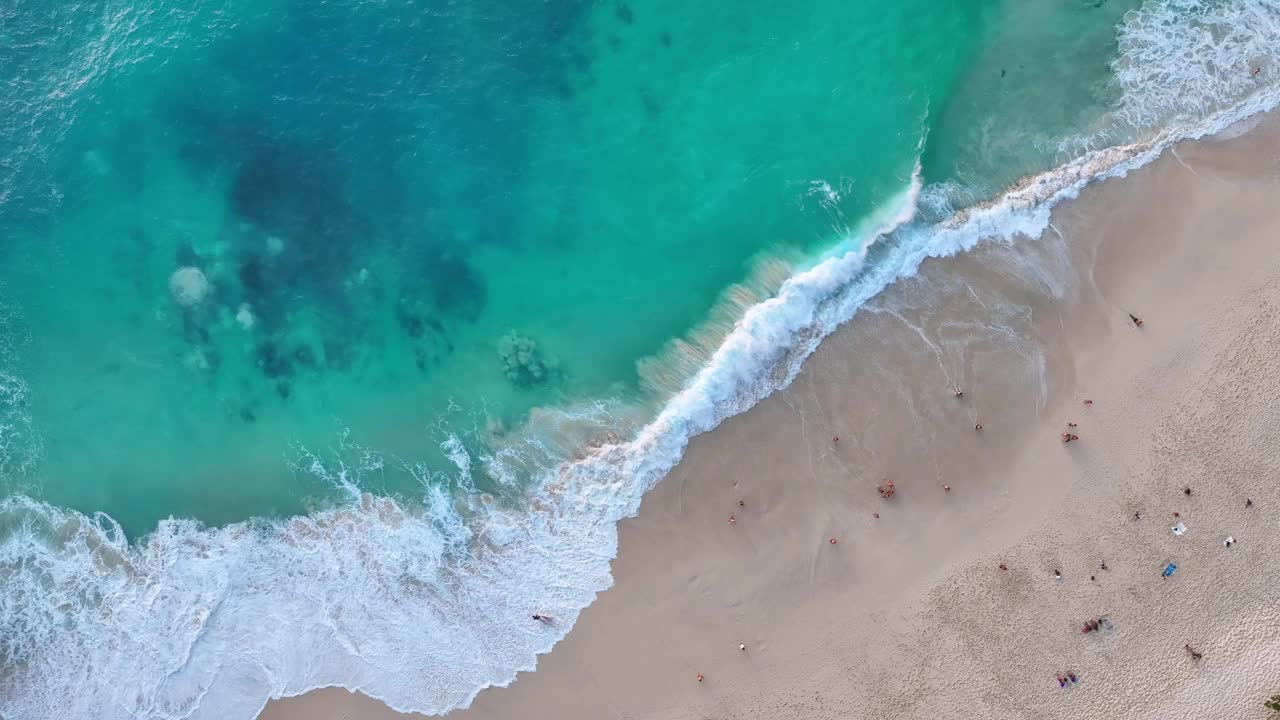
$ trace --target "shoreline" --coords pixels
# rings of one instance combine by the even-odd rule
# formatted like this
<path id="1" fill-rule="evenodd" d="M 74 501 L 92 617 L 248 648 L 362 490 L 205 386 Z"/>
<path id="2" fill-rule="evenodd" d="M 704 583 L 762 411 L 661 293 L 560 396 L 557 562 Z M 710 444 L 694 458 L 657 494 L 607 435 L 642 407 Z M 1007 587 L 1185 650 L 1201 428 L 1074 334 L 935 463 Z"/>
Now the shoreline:
<path id="1" fill-rule="evenodd" d="M 684 717 L 701 703 L 727 716 L 826 716 L 808 697 L 815 691 L 859 702 L 872 717 L 914 717 L 927 708 L 901 699 L 915 689 L 936 700 L 954 695 L 927 688 L 930 681 L 898 677 L 890 668 L 922 660 L 913 650 L 963 640 L 935 595 L 969 601 L 999 592 L 1037 596 L 1065 586 L 1083 569 L 1063 568 L 1066 580 L 1045 584 L 1046 565 L 1068 565 L 1070 557 L 1031 558 L 1003 577 L 981 578 L 975 591 L 957 578 L 968 565 L 988 564 L 994 549 L 1025 553 L 1028 532 L 1053 532 L 1048 513 L 1079 492 L 1109 497 L 1107 486 L 1083 488 L 1077 473 L 1115 481 L 1102 461 L 1126 457 L 1139 440 L 1099 402 L 1095 416 L 1109 437 L 1098 443 L 1094 429 L 1070 449 L 1043 446 L 1046 417 L 1071 410 L 1078 388 L 1105 398 L 1125 396 L 1125 382 L 1208 333 L 1209 316 L 1186 297 L 1166 296 L 1156 307 L 1179 306 L 1182 314 L 1168 318 L 1150 306 L 1158 291 L 1132 241 L 1080 241 L 1100 218 L 1115 217 L 1120 197 L 1168 184 L 1175 193 L 1221 193 L 1198 175 L 1178 176 L 1199 161 L 1221 173 L 1249 164 L 1238 150 L 1275 137 L 1274 117 L 1232 141 L 1187 143 L 1127 177 L 1095 184 L 1054 212 L 1053 222 L 1071 241 L 1044 238 L 1011 248 L 998 245 L 928 262 L 919 277 L 902 280 L 821 345 L 793 385 L 693 441 L 679 467 L 644 498 L 639 518 L 623 521 L 613 586 L 585 610 L 568 637 L 509 688 L 483 691 L 471 708 L 449 716 L 509 717 L 539 709 L 571 718 L 627 711 L 635 717 Z M 955 277 L 978 278 L 974 301 L 999 299 L 1029 310 L 1022 325 L 1012 312 L 1013 341 L 977 333 L 957 352 L 951 326 L 975 321 L 964 308 L 912 306 L 910 294 Z M 396 715 L 379 704 L 341 690 L 323 690 L 268 705 L 264 718 Z M 1114 317 L 1116 302 L 1140 300 L 1149 330 L 1197 318 L 1172 347 L 1129 347 L 1134 339 Z M 1157 218 L 1127 218 L 1150 253 L 1194 266 L 1211 247 L 1185 240 L 1172 249 L 1142 234 Z M 1037 278 L 1012 272 L 1034 254 L 1047 286 L 1056 272 L 1068 290 L 1035 297 Z M 885 347 L 904 387 L 896 388 L 863 371 Z M 901 495 L 882 509 L 872 489 L 882 472 L 896 475 Z M 1203 279 L 1189 292 L 1174 278 L 1160 278 L 1205 303 L 1222 295 L 1222 287 Z M 964 399 L 914 397 L 923 387 L 945 388 L 958 377 L 967 389 Z M 867 687 L 883 687 L 899 701 L 871 710 Z M 1230 248 L 1239 269 L 1257 265 L 1257 247 Z M 1130 398 L 1124 413 L 1136 419 L 1160 412 Z M 910 343 L 912 333 L 934 349 L 936 366 Z M 738 494 L 747 503 L 734 525 L 724 521 Z M 833 666 L 842 666 L 867 684 L 839 683 Z M 819 620 L 857 625 L 843 633 L 813 627 Z M 1091 515 L 1080 508 L 1082 526 L 1096 527 L 1114 520 Z M 851 647 L 861 644 L 885 649 L 897 662 Z M 1121 344 L 1135 356 L 1117 361 L 1109 343 Z M 1025 611 L 1029 630 L 1045 618 Z M 948 668 L 938 666 L 928 677 L 950 678 Z M 870 344 L 894 336 L 901 347 Z M 1023 471 L 1050 479 L 1014 480 Z M 1004 588 L 998 584 L 1015 578 L 1026 587 Z M 1027 361 L 999 364 L 1008 352 Z M 821 547 L 823 537 L 839 537 L 839 545 Z M 1061 610 L 1074 609 L 1069 598 L 1057 598 Z M 955 492 L 938 489 L 953 476 Z M 705 683 L 685 682 L 702 671 Z M 1044 390 L 1026 394 L 1035 379 Z"/>

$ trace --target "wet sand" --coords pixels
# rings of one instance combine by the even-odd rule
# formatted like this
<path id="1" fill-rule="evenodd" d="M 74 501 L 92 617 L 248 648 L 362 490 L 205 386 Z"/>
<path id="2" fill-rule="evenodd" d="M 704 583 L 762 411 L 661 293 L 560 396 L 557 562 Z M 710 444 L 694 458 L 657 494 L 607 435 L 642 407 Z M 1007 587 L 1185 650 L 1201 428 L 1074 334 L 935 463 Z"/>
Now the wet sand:
<path id="1" fill-rule="evenodd" d="M 456 720 L 762 718 L 1265 718 L 1264 697 L 1280 690 L 1280 446 L 1280 252 L 1280 120 L 1273 117 L 1239 138 L 1185 144 L 1128 178 L 1096 184 L 1054 213 L 1053 228 L 1040 239 L 987 245 L 963 256 L 928 262 L 919 276 L 891 288 L 823 344 L 791 387 L 694 441 L 679 466 L 646 497 L 638 517 L 623 523 L 614 586 L 585 611 L 568 637 L 509 688 L 485 690 Z M 269 704 L 264 719 L 403 718 L 373 700 L 341 690 L 327 690 Z M 896 494 L 886 501 L 875 490 L 892 480 Z M 1087 620 L 1106 618 L 1098 632 L 1082 633 Z M 1080 680 L 1064 690 L 1055 678 L 1067 673 Z M 1179 568 L 1170 578 L 1159 573 L 1169 561 Z M 1064 444 L 1059 434 L 1071 430 L 1080 440 Z"/>

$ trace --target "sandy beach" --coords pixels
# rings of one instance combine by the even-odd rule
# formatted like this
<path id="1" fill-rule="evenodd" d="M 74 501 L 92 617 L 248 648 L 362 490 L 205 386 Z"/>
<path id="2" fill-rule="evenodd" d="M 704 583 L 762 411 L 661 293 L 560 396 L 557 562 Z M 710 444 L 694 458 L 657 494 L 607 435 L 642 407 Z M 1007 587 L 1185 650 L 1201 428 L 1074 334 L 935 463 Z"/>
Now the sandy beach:
<path id="1" fill-rule="evenodd" d="M 623 523 L 613 586 L 585 611 L 568 637 L 509 687 L 483 691 L 470 708 L 448 714 L 451 720 L 772 718 L 1266 718 L 1265 698 L 1280 689 L 1280 443 L 1272 433 L 1280 415 L 1280 120 L 1273 114 L 1241 135 L 1181 144 L 1145 169 L 1093 186 L 1055 211 L 1052 227 L 1041 239 L 983 246 L 967 254 L 926 263 L 920 275 L 892 287 L 824 343 L 790 387 L 693 442 L 680 465 L 645 498 L 639 516 Z M 262 720 L 405 718 L 368 697 L 333 688 L 271 703 Z M 893 498 L 876 492 L 892 481 Z"/>

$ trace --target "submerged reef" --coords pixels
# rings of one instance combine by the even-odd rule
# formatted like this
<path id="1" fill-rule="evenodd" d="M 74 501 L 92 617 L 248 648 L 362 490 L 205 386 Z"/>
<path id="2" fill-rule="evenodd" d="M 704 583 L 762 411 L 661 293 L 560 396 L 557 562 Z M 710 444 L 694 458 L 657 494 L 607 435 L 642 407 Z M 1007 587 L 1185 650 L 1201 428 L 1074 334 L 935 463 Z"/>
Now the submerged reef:
<path id="1" fill-rule="evenodd" d="M 554 360 L 544 360 L 534 339 L 512 331 L 503 336 L 498 345 L 498 354 L 504 368 L 504 373 L 507 379 L 519 386 L 527 387 L 543 383 L 556 373 L 559 364 Z"/>
<path id="2" fill-rule="evenodd" d="M 197 267 L 185 266 L 176 270 L 169 279 L 169 288 L 172 296 L 177 303 L 184 307 L 191 307 L 199 304 L 208 296 L 210 289 L 210 284 L 204 273 Z"/>

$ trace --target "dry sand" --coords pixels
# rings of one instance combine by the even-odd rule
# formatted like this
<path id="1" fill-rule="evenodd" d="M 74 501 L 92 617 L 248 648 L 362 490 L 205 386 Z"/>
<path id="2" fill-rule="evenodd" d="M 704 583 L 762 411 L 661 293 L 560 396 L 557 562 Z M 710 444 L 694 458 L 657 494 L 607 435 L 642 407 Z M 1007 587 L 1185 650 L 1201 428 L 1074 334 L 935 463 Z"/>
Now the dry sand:
<path id="1" fill-rule="evenodd" d="M 982 247 L 971 254 L 928 263 L 920 276 L 891 289 L 823 344 L 791 387 L 694 442 L 681 464 L 646 497 L 638 518 L 623 522 L 615 585 L 584 613 L 568 638 L 509 688 L 486 691 L 455 720 L 564 719 L 825 718 L 1265 718 L 1264 697 L 1280 690 L 1280 223 L 1280 121 L 1272 118 L 1239 139 L 1186 144 L 1128 178 L 1096 185 L 1054 213 L 1054 228 L 1040 240 Z M 403 718 L 364 696 L 329 689 L 270 704 L 263 719 Z M 896 483 L 896 497 L 882 501 L 874 487 L 886 477 Z M 1078 422 L 1079 442 L 1059 441 L 1068 421 Z M 1080 683 L 1062 690 L 1054 677 L 1074 671 Z M 1084 622 L 1101 616 L 1109 627 L 1085 635 Z M 1159 572 L 1171 560 L 1179 570 L 1166 580 Z M 1170 531 L 1179 519 L 1189 528 L 1181 538 Z M 1189 643 L 1204 656 L 1195 662 L 1183 648 Z"/>

